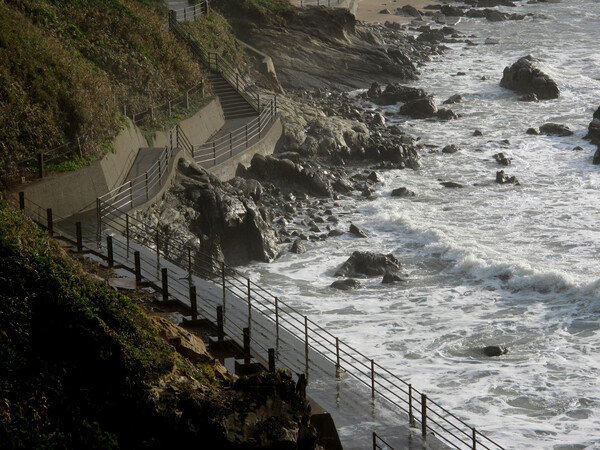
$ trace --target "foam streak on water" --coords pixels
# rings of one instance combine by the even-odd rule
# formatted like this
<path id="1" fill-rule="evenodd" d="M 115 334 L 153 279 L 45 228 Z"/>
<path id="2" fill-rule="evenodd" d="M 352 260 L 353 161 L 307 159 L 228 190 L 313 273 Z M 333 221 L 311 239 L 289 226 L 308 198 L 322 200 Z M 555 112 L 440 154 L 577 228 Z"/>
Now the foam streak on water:
<path id="1" fill-rule="evenodd" d="M 481 44 L 488 36 L 500 40 L 500 46 L 453 44 L 449 53 L 423 67 L 421 79 L 415 84 L 434 94 L 438 102 L 459 92 L 466 100 L 451 108 L 464 117 L 452 122 L 410 121 L 401 125 L 430 145 L 455 144 L 461 151 L 452 155 L 425 152 L 423 169 L 388 172 L 375 200 L 361 202 L 340 228 L 352 221 L 368 230 L 370 237 L 364 241 L 344 236 L 311 245 L 306 255 L 285 255 L 274 263 L 247 269 L 262 284 L 271 286 L 325 327 L 433 397 L 509 448 L 600 448 L 600 273 L 597 262 L 600 254 L 600 194 L 600 169 L 590 163 L 595 148 L 582 139 L 594 111 L 600 104 L 600 2 L 593 0 L 571 0 L 560 3 L 524 4 L 508 12 L 543 14 L 547 17 L 496 23 L 466 18 L 455 27 Z M 363 288 L 349 293 L 332 291 L 333 272 L 354 250 L 375 250 L 395 254 L 403 263 L 410 280 L 402 285 L 384 286 L 379 279 L 363 280 Z M 561 99 L 534 103 L 517 102 L 518 95 L 498 87 L 503 68 L 529 52 L 540 59 L 539 66 L 560 84 Z M 501 150 L 514 161 L 505 171 L 521 180 L 521 186 L 501 186 L 493 182 L 499 167 L 491 156 Z M 562 138 L 526 135 L 525 130 L 551 121 L 568 125 L 576 135 Z M 486 358 L 477 349 L 490 344 L 507 345 L 511 353 L 500 358 Z M 391 198 L 388 192 L 403 185 L 418 193 L 410 200 Z M 465 184 L 465 189 L 441 188 L 438 178 Z M 482 130 L 484 137 L 472 137 L 474 129 Z"/>

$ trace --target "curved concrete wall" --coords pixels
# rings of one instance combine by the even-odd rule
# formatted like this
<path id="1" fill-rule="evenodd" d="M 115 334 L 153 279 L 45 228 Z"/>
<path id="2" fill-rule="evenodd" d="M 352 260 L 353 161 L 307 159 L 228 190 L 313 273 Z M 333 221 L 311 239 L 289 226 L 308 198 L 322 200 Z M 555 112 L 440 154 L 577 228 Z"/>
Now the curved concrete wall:
<path id="1" fill-rule="evenodd" d="M 224 114 L 218 98 L 214 98 L 197 113 L 193 116 L 179 123 L 181 128 L 191 143 L 195 145 L 204 143 L 214 135 L 224 126 L 225 122 Z M 163 147 L 167 144 L 169 137 L 169 131 L 158 131 L 153 141 L 148 143 L 150 147 Z"/>
<path id="2" fill-rule="evenodd" d="M 271 126 L 265 136 L 257 143 L 240 153 L 214 167 L 207 168 L 207 171 L 214 175 L 221 181 L 227 181 L 235 177 L 239 164 L 245 165 L 246 169 L 250 165 L 252 158 L 255 154 L 268 155 L 272 154 L 282 133 L 282 126 L 279 116 L 276 116 L 275 121 Z"/>
<path id="3" fill-rule="evenodd" d="M 116 152 L 108 154 L 100 160 L 96 161 L 89 166 L 73 172 L 52 175 L 32 183 L 21 189 L 25 194 L 25 198 L 45 209 L 52 208 L 54 216 L 68 217 L 74 214 L 91 210 L 96 207 L 96 199 L 124 182 L 138 153 L 139 149 L 148 147 L 148 143 L 137 126 L 128 120 L 128 127 L 120 132 L 112 142 Z M 224 118 L 220 103 L 214 98 L 192 117 L 184 121 L 180 125 L 193 144 L 203 143 L 218 131 L 224 125 Z M 161 133 L 165 145 L 167 141 L 168 133 Z"/>

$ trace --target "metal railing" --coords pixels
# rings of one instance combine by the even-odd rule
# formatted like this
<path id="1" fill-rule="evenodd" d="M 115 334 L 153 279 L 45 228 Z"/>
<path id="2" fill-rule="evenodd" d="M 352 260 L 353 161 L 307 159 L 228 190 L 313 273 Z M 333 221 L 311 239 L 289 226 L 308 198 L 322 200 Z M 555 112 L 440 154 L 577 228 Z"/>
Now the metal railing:
<path id="1" fill-rule="evenodd" d="M 209 16 L 209 4 L 208 0 L 204 0 L 199 3 L 182 8 L 170 10 L 174 12 L 174 18 L 177 22 L 194 21 L 199 19 L 203 16 Z"/>
<path id="2" fill-rule="evenodd" d="M 394 448 L 383 439 L 374 432 L 373 433 L 373 450 L 394 450 Z"/>
<path id="3" fill-rule="evenodd" d="M 217 53 L 209 51 L 183 27 L 177 19 L 177 15 L 173 10 L 169 14 L 169 28 L 178 38 L 187 43 L 190 49 L 201 61 L 208 69 L 221 75 L 229 85 L 249 103 L 257 112 L 261 112 L 260 93 L 252 81 L 249 80 L 237 70 L 233 68 Z"/>
<path id="4" fill-rule="evenodd" d="M 125 235 L 126 246 L 130 247 L 132 241 L 151 249 L 157 253 L 157 261 L 161 256 L 172 263 L 181 267 L 187 267 L 190 277 L 197 276 L 221 285 L 223 292 L 223 307 L 225 308 L 225 292 L 229 293 L 247 302 L 249 319 L 255 309 L 272 325 L 264 333 L 279 337 L 284 332 L 304 344 L 304 355 L 298 356 L 308 377 L 310 365 L 310 355 L 314 352 L 333 365 L 335 372 L 330 375 L 338 378 L 346 373 L 368 389 L 372 401 L 383 401 L 400 414 L 404 413 L 409 426 L 420 427 L 423 439 L 432 434 L 451 448 L 464 449 L 503 449 L 501 445 L 482 434 L 436 402 L 359 351 L 343 342 L 296 309 L 247 278 L 234 268 L 222 263 L 218 265 L 211 256 L 163 232 L 129 216 L 114 208 L 108 208 L 108 213 L 102 217 L 102 227 L 109 227 Z M 215 313 L 203 310 L 211 319 Z M 294 365 L 298 369 L 298 360 Z"/>
<path id="5" fill-rule="evenodd" d="M 258 142 L 264 135 L 266 130 L 270 127 L 276 116 L 277 112 L 277 103 L 276 96 L 265 102 L 262 110 L 257 117 L 241 127 L 228 133 L 223 135 L 217 139 L 203 144 L 192 146 L 191 154 L 195 162 L 207 168 L 218 164 L 238 154 Z"/>

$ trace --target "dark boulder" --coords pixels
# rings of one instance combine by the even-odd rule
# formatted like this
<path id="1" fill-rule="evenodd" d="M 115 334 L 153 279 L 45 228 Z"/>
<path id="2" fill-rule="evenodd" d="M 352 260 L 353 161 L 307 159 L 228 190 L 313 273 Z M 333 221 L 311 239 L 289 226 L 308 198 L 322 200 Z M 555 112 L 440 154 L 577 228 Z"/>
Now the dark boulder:
<path id="1" fill-rule="evenodd" d="M 512 161 L 511 158 L 506 157 L 504 154 L 505 153 L 499 152 L 501 153 L 494 154 L 493 156 L 496 161 L 500 164 L 506 166 L 510 165 Z"/>
<path id="2" fill-rule="evenodd" d="M 351 224 L 349 230 L 350 233 L 358 237 L 363 238 L 367 238 L 368 236 L 368 234 L 363 230 L 357 226 L 353 224 Z"/>
<path id="3" fill-rule="evenodd" d="M 455 94 L 451 96 L 448 99 L 443 102 L 443 104 L 453 104 L 462 102 L 463 98 L 464 97 L 460 94 Z"/>
<path id="4" fill-rule="evenodd" d="M 539 100 L 536 94 L 534 93 L 530 93 L 526 95 L 521 97 L 518 99 L 519 101 L 528 102 L 538 102 Z"/>
<path id="5" fill-rule="evenodd" d="M 486 346 L 486 347 L 482 349 L 484 354 L 490 357 L 495 357 L 503 355 L 508 353 L 508 349 L 504 346 Z"/>
<path id="6" fill-rule="evenodd" d="M 420 19 L 422 18 L 421 14 L 414 6 L 408 5 L 406 5 L 401 8 L 398 8 L 398 11 L 403 13 L 405 15 L 410 17 L 414 17 Z"/>
<path id="7" fill-rule="evenodd" d="M 460 17 L 464 16 L 464 11 L 460 8 L 445 4 L 441 6 L 441 11 L 445 16 L 452 17 Z"/>
<path id="8" fill-rule="evenodd" d="M 307 249 L 301 239 L 296 239 L 293 243 L 290 249 L 290 252 L 297 254 L 301 254 L 305 253 Z"/>
<path id="9" fill-rule="evenodd" d="M 383 284 L 392 284 L 398 282 L 405 281 L 405 280 L 395 273 L 391 273 L 389 272 L 384 274 L 382 281 Z"/>
<path id="10" fill-rule="evenodd" d="M 557 83 L 539 69 L 533 65 L 534 58 L 530 55 L 521 58 L 511 66 L 505 68 L 500 86 L 515 91 L 527 94 L 534 93 L 540 100 L 559 98 L 560 92 Z"/>
<path id="11" fill-rule="evenodd" d="M 331 237 L 335 237 L 340 236 L 346 234 L 342 230 L 334 229 L 330 231 L 329 230 L 328 236 Z"/>
<path id="12" fill-rule="evenodd" d="M 360 282 L 357 280 L 350 278 L 349 279 L 339 280 L 336 281 L 331 284 L 330 287 L 341 290 L 352 290 L 356 289 L 360 287 Z"/>
<path id="13" fill-rule="evenodd" d="M 567 126 L 559 124 L 553 123 L 547 123 L 542 125 L 539 130 L 541 134 L 559 136 L 569 136 L 574 134 Z"/>
<path id="14" fill-rule="evenodd" d="M 412 197 L 416 196 L 416 193 L 410 190 L 405 187 L 395 188 L 391 193 L 391 197 Z"/>
<path id="15" fill-rule="evenodd" d="M 600 106 L 593 115 L 593 118 L 588 127 L 588 133 L 585 137 L 585 139 L 589 139 L 594 144 L 600 145 Z"/>
<path id="16" fill-rule="evenodd" d="M 407 102 L 418 99 L 427 97 L 427 93 L 423 89 L 406 86 L 398 84 L 388 84 L 383 92 L 382 92 L 377 96 L 370 96 L 376 104 L 384 106 L 387 105 L 392 105 L 401 102 Z"/>
<path id="17" fill-rule="evenodd" d="M 448 188 L 462 188 L 465 187 L 461 184 L 456 182 L 448 181 L 440 181 L 440 184 L 445 187 Z"/>
<path id="18" fill-rule="evenodd" d="M 401 266 L 400 262 L 391 254 L 386 255 L 369 252 L 365 252 L 355 251 L 347 261 L 336 271 L 335 276 L 340 277 L 351 277 L 359 275 L 374 276 L 378 276 L 387 273 L 394 273 L 400 270 Z"/>
<path id="19" fill-rule="evenodd" d="M 531 127 L 526 130 L 526 132 L 527 134 L 532 135 L 538 135 L 541 133 L 536 129 Z"/>
<path id="20" fill-rule="evenodd" d="M 445 120 L 443 121 L 459 119 L 459 117 L 455 112 L 450 109 L 443 108 L 439 108 L 436 114 L 436 116 L 441 120 Z"/>
<path id="21" fill-rule="evenodd" d="M 495 181 L 500 184 L 514 184 L 518 185 L 520 184 L 518 180 L 515 176 L 509 176 L 505 174 L 504 170 L 499 170 L 501 171 L 497 171 Z"/>
<path id="22" fill-rule="evenodd" d="M 434 44 L 439 44 L 444 40 L 445 36 L 443 30 L 430 30 L 422 32 L 417 38 L 417 41 L 422 42 L 426 42 Z"/>
<path id="23" fill-rule="evenodd" d="M 593 164 L 598 165 L 600 165 L 600 144 L 599 146 L 595 153 L 593 157 Z"/>
<path id="24" fill-rule="evenodd" d="M 400 108 L 399 113 L 403 115 L 406 115 L 412 118 L 426 118 L 434 116 L 438 111 L 436 106 L 432 98 L 421 98 L 416 100 L 410 101 L 406 103 Z"/>
<path id="25" fill-rule="evenodd" d="M 476 137 L 481 136 L 483 136 L 483 132 L 480 130 L 476 129 L 476 131 L 475 129 L 472 135 Z"/>
<path id="26" fill-rule="evenodd" d="M 455 153 L 459 150 L 458 149 L 455 144 L 451 144 L 446 146 L 442 149 L 442 153 L 451 154 Z"/>

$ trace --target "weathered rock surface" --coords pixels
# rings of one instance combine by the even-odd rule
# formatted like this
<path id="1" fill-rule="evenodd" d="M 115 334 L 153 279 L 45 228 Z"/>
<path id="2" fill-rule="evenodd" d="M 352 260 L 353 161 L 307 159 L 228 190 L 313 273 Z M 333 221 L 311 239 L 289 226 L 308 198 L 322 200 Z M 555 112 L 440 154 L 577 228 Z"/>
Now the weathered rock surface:
<path id="1" fill-rule="evenodd" d="M 458 149 L 455 144 L 451 144 L 446 146 L 442 149 L 442 153 L 451 154 L 458 152 Z"/>
<path id="2" fill-rule="evenodd" d="M 353 224 L 351 224 L 349 230 L 350 233 L 358 237 L 363 238 L 367 238 L 368 236 L 368 234 L 363 230 L 357 226 Z"/>
<path id="3" fill-rule="evenodd" d="M 400 262 L 391 254 L 386 255 L 366 252 L 355 251 L 347 261 L 336 271 L 335 276 L 340 277 L 354 277 L 359 275 L 374 276 L 382 275 L 386 273 L 395 273 L 400 270 L 401 266 Z"/>
<path id="4" fill-rule="evenodd" d="M 435 116 L 438 110 L 432 98 L 426 97 L 428 98 L 420 98 L 415 100 L 409 101 L 402 105 L 399 111 L 400 114 L 410 116 L 408 117 L 419 119 Z"/>
<path id="5" fill-rule="evenodd" d="M 293 243 L 290 249 L 290 252 L 297 254 L 302 254 L 306 252 L 306 247 L 302 241 L 301 239 L 296 239 Z"/>
<path id="6" fill-rule="evenodd" d="M 349 279 L 339 280 L 336 281 L 332 283 L 330 287 L 340 290 L 352 290 L 356 289 L 360 287 L 360 282 L 357 280 L 350 278 Z"/>
<path id="7" fill-rule="evenodd" d="M 369 97 L 377 104 L 382 106 L 387 105 L 392 105 L 401 102 L 407 102 L 422 98 L 426 98 L 427 94 L 423 89 L 400 85 L 401 84 L 393 83 L 387 85 L 385 89 L 378 94 L 376 89 Z M 371 86 L 372 90 L 375 84 Z"/>
<path id="8" fill-rule="evenodd" d="M 254 180 L 236 179 L 229 183 L 223 183 L 200 167 L 181 158 L 178 164 L 178 172 L 175 186 L 168 193 L 164 201 L 153 209 L 139 213 L 150 227 L 157 227 L 166 237 L 161 244 L 173 260 L 187 262 L 187 251 L 184 247 L 189 246 L 211 254 L 214 260 L 212 264 L 218 267 L 219 261 L 225 259 L 232 264 L 237 264 L 255 260 L 270 262 L 279 255 L 279 239 L 268 211 L 259 205 L 263 190 L 262 186 Z M 154 241 L 154 236 L 148 236 L 149 243 Z"/>
<path id="9" fill-rule="evenodd" d="M 593 144 L 600 145 L 600 107 L 594 112 L 593 118 L 588 127 L 588 133 L 585 137 L 585 139 L 590 139 Z"/>
<path id="10" fill-rule="evenodd" d="M 567 126 L 561 124 L 551 123 L 546 123 L 539 128 L 540 134 L 559 136 L 569 136 L 574 134 Z"/>
<path id="11" fill-rule="evenodd" d="M 496 161 L 500 164 L 506 166 L 510 165 L 512 161 L 511 158 L 506 157 L 504 153 L 500 152 L 501 153 L 494 154 L 493 156 Z"/>
<path id="12" fill-rule="evenodd" d="M 508 353 L 508 349 L 504 346 L 499 346 L 493 345 L 495 346 L 487 346 L 483 349 L 483 353 L 488 356 L 490 357 L 494 357 L 503 355 Z"/>
<path id="13" fill-rule="evenodd" d="M 496 177 L 495 181 L 500 184 L 514 184 L 518 185 L 520 184 L 516 177 L 514 176 L 509 176 L 505 174 L 504 170 L 501 170 L 496 172 Z"/>
<path id="14" fill-rule="evenodd" d="M 462 188 L 465 187 L 461 184 L 456 182 L 448 181 L 440 181 L 440 184 L 445 187 L 448 188 Z"/>
<path id="15" fill-rule="evenodd" d="M 511 66 L 505 68 L 502 79 L 500 83 L 502 87 L 527 94 L 534 93 L 540 100 L 559 98 L 560 92 L 557 83 L 539 69 L 532 63 L 536 60 L 530 55 L 521 58 Z"/>
<path id="16" fill-rule="evenodd" d="M 391 197 L 412 197 L 416 196 L 416 193 L 410 190 L 405 187 L 395 188 L 391 193 Z"/>

